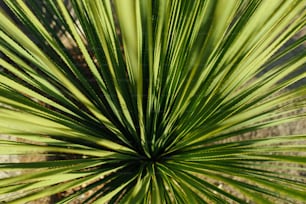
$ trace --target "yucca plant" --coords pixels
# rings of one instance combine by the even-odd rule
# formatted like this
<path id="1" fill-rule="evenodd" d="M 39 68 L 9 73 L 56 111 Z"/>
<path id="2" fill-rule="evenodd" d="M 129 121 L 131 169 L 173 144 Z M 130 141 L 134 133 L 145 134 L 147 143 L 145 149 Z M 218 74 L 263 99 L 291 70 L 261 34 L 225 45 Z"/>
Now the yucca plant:
<path id="1" fill-rule="evenodd" d="M 172 203 L 301 203 L 305 202 L 306 181 L 302 174 L 305 170 L 306 135 L 276 135 L 264 137 L 250 137 L 247 133 L 305 118 L 305 105 L 306 85 L 291 87 L 296 82 L 306 77 L 306 72 L 294 73 L 305 64 L 305 50 L 290 57 L 283 58 L 305 42 L 305 36 L 301 35 L 294 42 L 282 49 L 283 45 L 305 26 L 305 0 L 80 0 L 71 0 L 72 9 L 68 9 L 63 0 L 3 0 L 15 19 L 14 21 L 2 7 L 0 15 L 0 70 L 0 134 L 8 136 L 0 139 L 0 151 L 1 155 L 42 156 L 50 160 L 0 164 L 1 171 L 21 172 L 17 175 L 0 179 L 0 193 L 3 202 L 19 204 L 67 191 L 57 203 L 70 203 L 84 195 L 83 203 L 149 203 L 153 204 Z"/>

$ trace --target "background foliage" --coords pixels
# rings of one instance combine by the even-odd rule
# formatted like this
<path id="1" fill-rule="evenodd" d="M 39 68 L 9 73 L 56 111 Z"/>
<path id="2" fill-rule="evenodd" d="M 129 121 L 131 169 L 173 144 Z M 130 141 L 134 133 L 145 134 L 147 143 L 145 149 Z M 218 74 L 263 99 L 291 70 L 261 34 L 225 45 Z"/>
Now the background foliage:
<path id="1" fill-rule="evenodd" d="M 48 157 L 48 161 L 0 164 L 0 170 L 12 171 L 23 170 L 20 175 L 0 179 L 0 195 L 11 193 L 2 200 L 11 203 L 23 203 L 79 187 L 57 202 L 68 203 L 80 196 L 89 193 L 83 203 L 245 203 L 251 201 L 255 203 L 273 203 L 281 201 L 288 203 L 305 202 L 306 181 L 300 172 L 305 172 L 305 135 L 283 135 L 260 138 L 247 137 L 246 133 L 304 118 L 306 85 L 285 89 L 306 76 L 305 71 L 294 75 L 305 63 L 305 50 L 289 58 L 282 65 L 275 62 L 305 42 L 305 36 L 300 37 L 283 51 L 278 50 L 305 26 L 305 1 L 285 0 L 255 0 L 249 1 L 231 0 L 157 1 L 147 0 L 71 0 L 71 9 L 61 0 L 45 0 L 39 5 L 37 1 L 3 0 L 14 16 L 13 21 L 3 8 L 0 13 L 0 67 L 0 134 L 9 135 L 11 139 L 0 138 L 0 155 L 40 155 Z"/>

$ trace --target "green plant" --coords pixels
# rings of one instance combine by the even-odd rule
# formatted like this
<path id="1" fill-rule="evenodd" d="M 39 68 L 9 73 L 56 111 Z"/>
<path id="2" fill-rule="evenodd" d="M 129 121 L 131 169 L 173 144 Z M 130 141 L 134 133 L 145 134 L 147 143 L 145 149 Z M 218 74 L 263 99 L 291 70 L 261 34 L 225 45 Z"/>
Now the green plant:
<path id="1" fill-rule="evenodd" d="M 0 179 L 0 194 L 15 193 L 4 199 L 10 203 L 22 203 L 82 186 L 79 190 L 69 194 L 57 203 L 68 203 L 86 192 L 93 192 L 82 203 L 112 203 L 244 203 L 248 200 L 257 203 L 273 203 L 277 200 L 292 203 L 305 201 L 306 179 L 297 173 L 305 168 L 305 135 L 284 135 L 250 139 L 245 133 L 304 118 L 306 114 L 299 110 L 305 106 L 306 87 L 302 86 L 288 90 L 285 88 L 304 78 L 306 73 L 291 75 L 305 63 L 305 51 L 293 56 L 275 67 L 275 62 L 305 42 L 304 35 L 282 51 L 277 51 L 305 25 L 305 0 L 254 0 L 250 1 L 230 0 L 195 0 L 191 1 L 159 0 L 71 0 L 75 18 L 61 0 L 44 0 L 45 11 L 53 14 L 54 23 L 46 19 L 36 1 L 3 0 L 24 26 L 23 31 L 12 22 L 4 10 L 0 14 L 0 51 L 3 55 L 0 62 L 0 133 L 16 139 L 0 139 L 0 153 L 6 155 L 44 155 L 55 159 L 47 161 L 19 163 L 0 163 L 0 169 L 10 171 L 22 170 L 21 175 Z M 55 27 L 65 30 L 60 36 Z"/>

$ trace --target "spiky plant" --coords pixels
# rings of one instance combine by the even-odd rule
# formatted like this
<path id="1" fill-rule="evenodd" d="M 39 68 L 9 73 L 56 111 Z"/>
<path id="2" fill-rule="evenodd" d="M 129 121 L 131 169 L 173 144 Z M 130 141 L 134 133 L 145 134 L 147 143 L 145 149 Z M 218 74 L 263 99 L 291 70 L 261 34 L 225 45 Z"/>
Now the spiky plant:
<path id="1" fill-rule="evenodd" d="M 0 140 L 0 151 L 2 155 L 40 156 L 49 157 L 48 161 L 16 163 L 0 163 L 0 169 L 13 172 L 21 170 L 21 174 L 0 180 L 0 195 L 6 195 L 3 201 L 19 204 L 72 189 L 57 203 L 69 203 L 84 194 L 83 203 L 149 203 L 153 204 L 170 203 L 278 203 L 282 201 L 286 203 L 305 202 L 306 181 L 299 172 L 305 171 L 305 135 L 283 135 L 258 138 L 249 137 L 246 133 L 303 118 L 306 114 L 300 111 L 305 105 L 306 86 L 285 89 L 305 77 L 306 73 L 294 74 L 305 62 L 305 51 L 297 53 L 291 57 L 282 58 L 306 41 L 304 35 L 279 52 L 281 47 L 305 26 L 305 0 L 299 0 L 153 0 L 71 0 L 72 8 L 68 10 L 63 0 L 3 0 L 22 26 L 17 26 L 3 9 L 0 14 L 0 50 L 2 54 L 0 61 L 0 134 L 11 136 Z M 275 63 L 280 59 L 287 59 L 281 63 Z"/>

